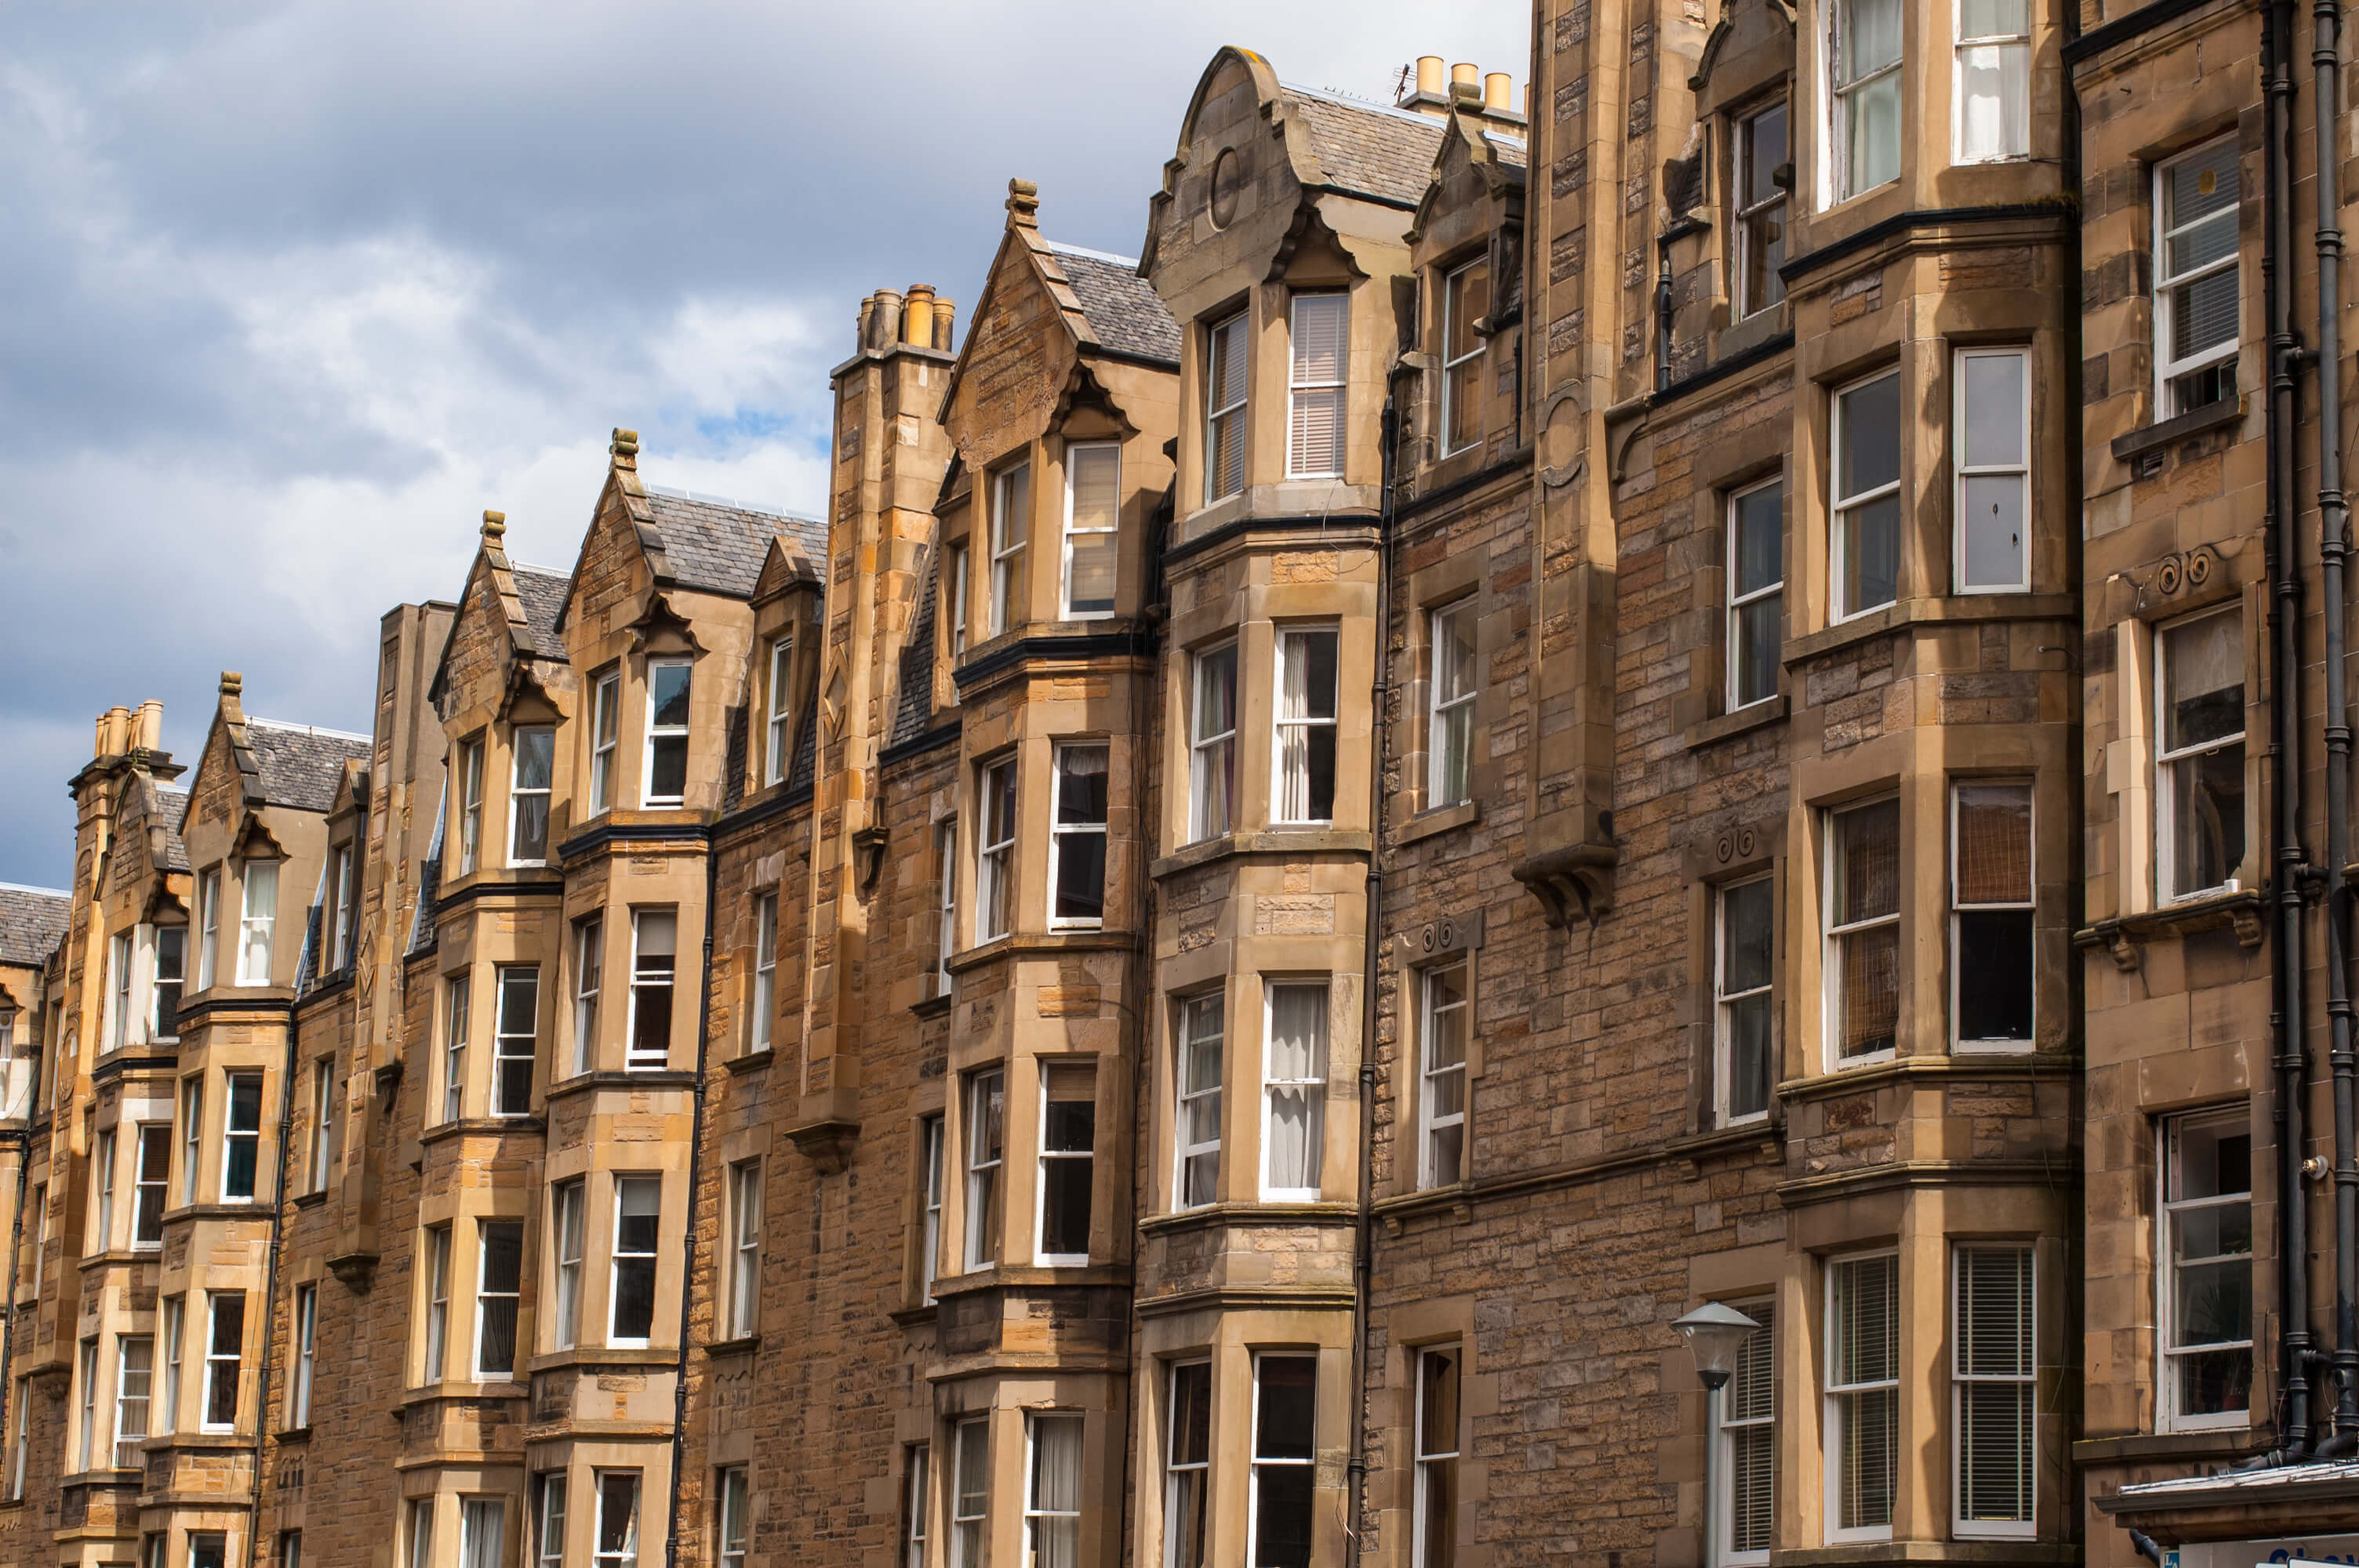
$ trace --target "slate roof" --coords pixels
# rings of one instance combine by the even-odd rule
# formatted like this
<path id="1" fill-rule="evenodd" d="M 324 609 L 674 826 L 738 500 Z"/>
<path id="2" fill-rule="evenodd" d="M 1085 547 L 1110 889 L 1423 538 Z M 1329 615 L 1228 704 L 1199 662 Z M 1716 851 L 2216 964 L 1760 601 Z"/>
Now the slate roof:
<path id="1" fill-rule="evenodd" d="M 1338 188 L 1413 208 L 1424 195 L 1444 129 L 1443 121 L 1419 114 L 1357 101 L 1295 84 L 1281 84 L 1281 96 L 1310 132 L 1313 151 L 1329 181 Z"/>
<path id="2" fill-rule="evenodd" d="M 887 740 L 887 746 L 904 743 L 927 730 L 932 722 L 935 652 L 935 607 L 938 595 L 936 558 L 929 557 L 917 605 L 900 656 L 899 692 L 893 727 Z"/>
<path id="3" fill-rule="evenodd" d="M 1097 341 L 1107 349 L 1178 365 L 1181 343 L 1180 329 L 1149 283 L 1137 275 L 1138 261 L 1050 242 L 1048 245 L 1069 279 Z"/>
<path id="4" fill-rule="evenodd" d="M 321 815 L 332 809 L 345 762 L 368 760 L 374 744 L 368 737 L 249 717 L 245 724 L 247 741 L 258 764 L 265 802 Z"/>
<path id="5" fill-rule="evenodd" d="M 181 830 L 186 819 L 190 798 L 189 790 L 151 784 L 154 798 L 154 809 L 166 820 L 167 870 L 188 872 L 191 868 Z"/>
<path id="6" fill-rule="evenodd" d="M 746 599 L 753 596 L 771 539 L 783 536 L 799 547 L 823 571 L 827 557 L 826 524 L 817 520 L 756 510 L 729 503 L 664 491 L 650 484 L 647 489 L 651 519 L 661 539 L 671 579 L 681 586 Z"/>
<path id="7" fill-rule="evenodd" d="M 519 565 L 513 568 L 512 578 L 527 617 L 532 651 L 536 656 L 563 661 L 567 652 L 558 632 L 559 617 L 564 604 L 569 584 L 568 575 Z"/>
<path id="8" fill-rule="evenodd" d="M 65 935 L 69 925 L 71 904 L 71 892 L 0 882 L 0 963 L 38 968 L 45 964 Z"/>
<path id="9" fill-rule="evenodd" d="M 1527 168 L 1528 161 L 1528 145 L 1522 139 L 1498 133 L 1486 131 L 1484 135 L 1502 166 L 1520 169 Z"/>

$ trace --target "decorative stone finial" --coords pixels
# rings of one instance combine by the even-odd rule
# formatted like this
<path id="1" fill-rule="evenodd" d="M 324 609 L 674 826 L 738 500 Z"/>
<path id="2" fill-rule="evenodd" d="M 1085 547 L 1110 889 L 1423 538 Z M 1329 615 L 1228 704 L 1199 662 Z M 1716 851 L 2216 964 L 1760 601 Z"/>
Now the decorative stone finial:
<path id="1" fill-rule="evenodd" d="M 1037 183 L 1020 178 L 1010 178 L 1009 194 L 1006 204 L 1011 225 L 1037 228 L 1037 215 L 1039 205 Z"/>
<path id="2" fill-rule="evenodd" d="M 219 693 L 223 697 L 236 697 L 242 695 L 243 682 L 242 673 L 234 671 L 223 671 L 220 677 Z"/>
<path id="3" fill-rule="evenodd" d="M 506 526 L 505 513 L 487 509 L 482 514 L 482 537 L 486 546 L 495 546 L 504 536 Z"/>
<path id="4" fill-rule="evenodd" d="M 615 427 L 613 433 L 610 453 L 614 467 L 635 469 L 638 447 L 638 432 Z"/>

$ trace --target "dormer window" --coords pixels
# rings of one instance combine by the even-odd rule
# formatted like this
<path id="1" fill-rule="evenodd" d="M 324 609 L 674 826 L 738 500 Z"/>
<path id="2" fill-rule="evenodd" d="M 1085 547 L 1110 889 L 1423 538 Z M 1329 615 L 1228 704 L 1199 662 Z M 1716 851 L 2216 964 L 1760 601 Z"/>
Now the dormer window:
<path id="1" fill-rule="evenodd" d="M 1441 394 L 1442 456 L 1448 456 L 1479 443 L 1482 434 L 1481 373 L 1485 345 L 1473 325 L 1488 313 L 1490 284 L 1487 255 L 1460 266 L 1447 274 L 1444 284 L 1443 365 Z"/>
<path id="2" fill-rule="evenodd" d="M 651 659 L 647 665 L 647 714 L 643 803 L 644 806 L 679 806 L 684 798 L 688 762 L 692 663 L 689 658 Z"/>
<path id="3" fill-rule="evenodd" d="M 554 730 L 549 726 L 533 726 L 515 730 L 512 771 L 509 861 L 510 866 L 540 866 L 547 860 L 553 771 Z"/>
<path id="4" fill-rule="evenodd" d="M 1240 492 L 1244 487 L 1245 418 L 1248 405 L 1246 315 L 1242 310 L 1211 327 L 1207 333 L 1205 471 L 1205 500 L 1208 504 Z"/>
<path id="5" fill-rule="evenodd" d="M 273 860 L 246 860 L 242 871 L 243 898 L 236 983 L 245 986 L 266 986 L 271 984 L 273 943 L 277 891 L 277 864 Z"/>
<path id="6" fill-rule="evenodd" d="M 339 970 L 350 968 L 354 959 L 353 944 L 356 929 L 357 882 L 354 847 L 348 843 L 337 846 L 333 853 L 331 924 L 332 945 L 330 949 L 332 968 Z"/>
<path id="7" fill-rule="evenodd" d="M 954 659 L 964 654 L 968 644 L 969 551 L 963 543 L 948 549 L 949 561 L 944 576 L 950 587 L 946 620 L 949 629 L 950 654 Z"/>
<path id="8" fill-rule="evenodd" d="M 222 868 L 218 865 L 206 869 L 199 878 L 198 895 L 200 928 L 199 968 L 199 990 L 210 989 L 215 984 L 222 896 Z"/>
<path id="9" fill-rule="evenodd" d="M 459 874 L 463 876 L 477 871 L 480 862 L 484 755 L 483 742 L 479 738 L 463 743 L 461 750 L 460 774 L 460 795 Z"/>
<path id="10" fill-rule="evenodd" d="M 1742 319 L 1779 303 L 1786 295 L 1780 269 L 1785 259 L 1786 190 L 1777 178 L 1788 159 L 1788 107 L 1782 101 L 1745 116 L 1737 124 L 1732 186 L 1735 206 L 1734 276 L 1736 316 Z"/>
<path id="11" fill-rule="evenodd" d="M 1112 615 L 1115 607 L 1120 486 L 1120 448 L 1112 442 L 1072 446 L 1067 450 L 1064 585 L 1064 616 L 1078 619 Z"/>
<path id="12" fill-rule="evenodd" d="M 778 784 L 785 778 L 788 763 L 789 718 L 789 671 L 793 644 L 791 636 L 779 636 L 769 643 L 768 677 L 764 781 L 766 785 Z"/>
<path id="13" fill-rule="evenodd" d="M 989 612 L 987 635 L 996 636 L 1010 629 L 1021 607 L 1023 554 L 1027 541 L 1029 506 L 1029 464 L 1019 462 L 995 475 L 993 481 L 990 525 L 991 570 Z"/>
<path id="14" fill-rule="evenodd" d="M 1298 295 L 1292 300 L 1288 438 L 1288 477 L 1342 477 L 1344 458 L 1345 378 L 1348 361 L 1348 297 L 1342 293 Z"/>

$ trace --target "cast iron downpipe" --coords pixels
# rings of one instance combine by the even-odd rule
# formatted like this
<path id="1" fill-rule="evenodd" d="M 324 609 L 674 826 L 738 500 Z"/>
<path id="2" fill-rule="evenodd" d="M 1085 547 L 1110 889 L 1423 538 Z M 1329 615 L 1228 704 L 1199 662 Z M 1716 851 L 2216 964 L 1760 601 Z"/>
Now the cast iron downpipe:
<path id="1" fill-rule="evenodd" d="M 2269 388 L 2266 416 L 2267 528 L 2275 654 L 2271 697 L 2276 795 L 2275 895 L 2277 917 L 2273 1031 L 2279 1187 L 2276 1235 L 2280 1277 L 2279 1358 L 2286 1414 L 2279 1452 L 2291 1456 L 2306 1450 L 2310 1443 L 2307 1231 L 2304 1162 L 2307 1080 L 2303 985 L 2302 885 L 2309 871 L 2301 841 L 2303 796 L 2299 690 L 2302 611 L 2292 442 L 2297 416 L 2294 377 L 2299 351 L 2291 329 L 2290 125 L 2294 89 L 2290 68 L 2293 0 L 2271 0 L 2263 26 L 2267 127 L 2262 272 L 2269 335 Z"/>
<path id="2" fill-rule="evenodd" d="M 1360 1048 L 1353 1269 L 1353 1402 L 1347 1475 L 1347 1537 L 1353 1564 L 1364 1557 L 1361 1530 L 1366 1465 L 1367 1340 L 1372 1291 L 1372 1168 L 1376 1082 L 1375 1055 L 1383 882 L 1384 773 L 1388 735 L 1390 600 L 1397 460 L 1398 413 L 1390 390 L 1381 417 L 1382 480 L 1380 492 L 1373 722 L 1369 806 L 1373 832 L 1365 881 L 1363 1022 Z"/>
<path id="3" fill-rule="evenodd" d="M 274 1322 L 282 1260 L 295 1079 L 299 1061 L 299 1006 L 317 957 L 317 940 L 309 921 L 296 970 L 293 998 L 287 1008 L 287 1049 L 282 1067 L 281 1105 L 274 1162 L 269 1244 L 261 1319 L 263 1331 L 253 1448 L 250 1526 L 245 1562 L 250 1565 L 258 1563 L 263 1533 L 262 1499 L 267 1436 L 271 1427 Z M 324 864 L 313 908 L 323 911 L 329 875 Z M 290 1313 L 290 1335 L 300 1332 Z"/>
<path id="4" fill-rule="evenodd" d="M 2348 507 L 2342 485 L 2342 422 L 2340 407 L 2339 276 L 2343 249 L 2337 186 L 2340 16 L 2338 0 L 2315 0 L 2313 41 L 2315 156 L 2314 230 L 2319 318 L 2315 362 L 2320 439 L 2318 492 L 2324 600 L 2328 844 L 2328 914 L 2334 1130 L 2336 1336 L 2333 1362 L 2338 1386 L 2334 1427 L 2338 1438 L 2359 1433 L 2359 1312 L 2354 1312 L 2354 1236 L 2359 1233 L 2359 1152 L 2354 1152 L 2354 1039 L 2350 988 L 2349 892 L 2342 879 L 2350 860 L 2350 795 L 2353 735 L 2345 689 L 2343 564 L 2348 554 Z"/>
<path id="5" fill-rule="evenodd" d="M 670 1449 L 669 1498 L 666 1522 L 665 1560 L 668 1568 L 678 1568 L 679 1558 L 679 1522 L 688 1379 L 690 1353 L 690 1319 L 697 1258 L 697 1224 L 702 1162 L 712 1004 L 711 984 L 717 912 L 717 847 L 709 829 L 704 839 L 707 868 L 700 982 L 701 989 L 692 1100 L 690 1152 L 678 1335 L 679 1340 Z"/>

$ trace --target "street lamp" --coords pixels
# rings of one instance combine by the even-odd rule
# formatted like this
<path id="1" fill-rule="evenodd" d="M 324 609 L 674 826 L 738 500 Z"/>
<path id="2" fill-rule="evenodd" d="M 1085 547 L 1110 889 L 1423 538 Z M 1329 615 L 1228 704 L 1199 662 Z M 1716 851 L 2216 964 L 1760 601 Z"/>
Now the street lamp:
<path id="1" fill-rule="evenodd" d="M 1707 1390 L 1707 1415 L 1703 1457 L 1703 1526 L 1702 1562 L 1709 1566 L 1718 1559 L 1713 1504 L 1712 1458 L 1717 1444 L 1719 1399 L 1734 1371 L 1736 1358 L 1746 1338 L 1763 1326 L 1737 1310 L 1717 1302 L 1710 1302 L 1674 1321 L 1672 1326 L 1683 1336 L 1694 1358 L 1699 1378 Z"/>

